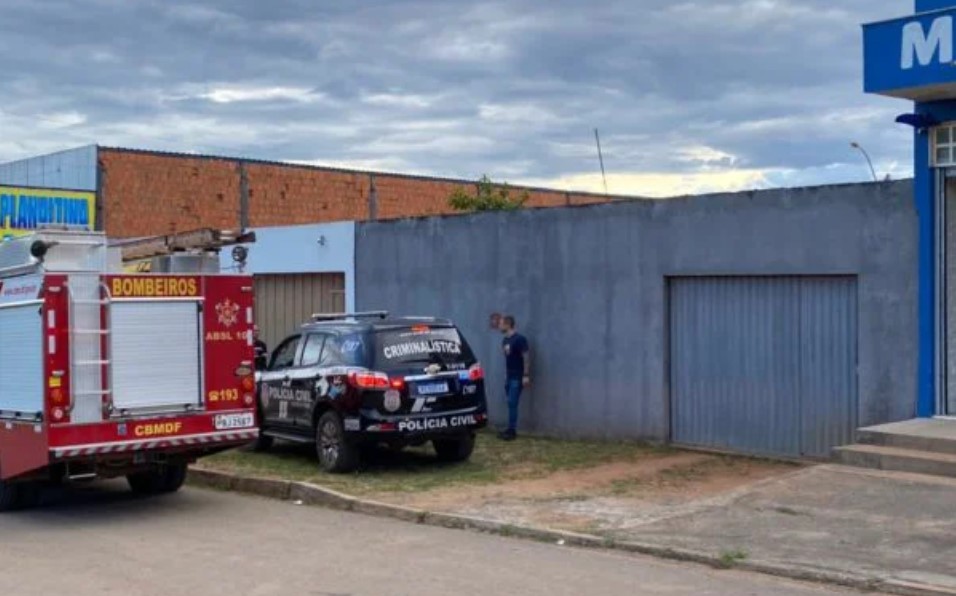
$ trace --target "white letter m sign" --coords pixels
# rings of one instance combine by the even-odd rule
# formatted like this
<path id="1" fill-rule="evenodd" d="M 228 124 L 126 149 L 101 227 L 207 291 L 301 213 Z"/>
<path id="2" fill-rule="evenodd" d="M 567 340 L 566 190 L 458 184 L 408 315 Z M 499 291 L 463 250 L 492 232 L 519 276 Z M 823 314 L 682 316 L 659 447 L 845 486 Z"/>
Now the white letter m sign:
<path id="1" fill-rule="evenodd" d="M 929 66 L 937 52 L 940 64 L 949 64 L 953 62 L 954 55 L 953 42 L 953 18 L 949 16 L 943 16 L 934 20 L 927 35 L 920 22 L 912 22 L 905 25 L 902 34 L 901 69 L 908 70 L 914 68 L 916 59 L 921 66 Z"/>

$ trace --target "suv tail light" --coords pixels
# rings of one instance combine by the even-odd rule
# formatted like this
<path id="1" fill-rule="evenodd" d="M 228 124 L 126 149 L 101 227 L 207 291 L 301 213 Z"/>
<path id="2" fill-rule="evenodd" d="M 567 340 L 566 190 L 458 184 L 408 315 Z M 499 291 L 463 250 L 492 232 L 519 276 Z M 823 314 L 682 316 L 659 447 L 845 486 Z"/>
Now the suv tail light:
<path id="1" fill-rule="evenodd" d="M 468 369 L 468 376 L 469 380 L 474 381 L 484 380 L 484 373 L 483 369 L 480 364 L 476 363 Z"/>
<path id="2" fill-rule="evenodd" d="M 361 389 L 388 389 L 390 385 L 389 377 L 385 373 L 366 371 L 353 371 L 348 374 L 348 383 L 354 387 Z"/>
<path id="3" fill-rule="evenodd" d="M 390 379 L 389 384 L 391 388 L 400 391 L 405 389 L 406 384 L 404 378 L 397 377 Z"/>

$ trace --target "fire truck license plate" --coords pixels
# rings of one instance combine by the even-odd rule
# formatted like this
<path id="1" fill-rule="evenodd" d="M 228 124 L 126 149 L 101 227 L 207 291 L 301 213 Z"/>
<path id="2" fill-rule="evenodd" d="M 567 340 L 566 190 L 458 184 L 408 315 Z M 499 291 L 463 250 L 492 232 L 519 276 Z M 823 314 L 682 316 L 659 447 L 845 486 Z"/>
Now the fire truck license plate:
<path id="1" fill-rule="evenodd" d="M 217 415 L 215 418 L 215 428 L 218 430 L 228 430 L 244 428 L 248 428 L 254 426 L 254 415 L 251 413 L 245 413 L 241 414 L 229 414 Z"/>

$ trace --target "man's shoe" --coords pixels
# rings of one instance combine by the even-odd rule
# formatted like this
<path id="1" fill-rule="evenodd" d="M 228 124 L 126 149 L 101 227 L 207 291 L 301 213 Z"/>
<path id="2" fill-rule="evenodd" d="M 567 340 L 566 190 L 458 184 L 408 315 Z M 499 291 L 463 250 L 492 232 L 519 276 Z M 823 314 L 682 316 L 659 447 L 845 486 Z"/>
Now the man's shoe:
<path id="1" fill-rule="evenodd" d="M 513 430 L 507 430 L 499 434 L 499 438 L 505 441 L 512 441 L 516 440 L 517 436 L 516 432 Z"/>

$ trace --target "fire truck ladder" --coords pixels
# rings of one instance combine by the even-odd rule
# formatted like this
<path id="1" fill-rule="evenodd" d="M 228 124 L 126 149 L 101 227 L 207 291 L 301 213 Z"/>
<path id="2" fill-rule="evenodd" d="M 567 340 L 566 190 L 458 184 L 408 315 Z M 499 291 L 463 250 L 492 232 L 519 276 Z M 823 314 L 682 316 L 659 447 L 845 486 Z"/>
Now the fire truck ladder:
<path id="1" fill-rule="evenodd" d="M 226 247 L 256 242 L 255 232 L 243 232 L 232 230 L 218 230 L 207 228 L 198 230 L 168 235 L 117 241 L 111 245 L 121 250 L 122 259 L 124 263 L 164 256 L 179 252 L 195 251 L 216 252 Z"/>
<path id="2" fill-rule="evenodd" d="M 69 299 L 69 316 L 72 323 L 70 332 L 71 398 L 69 408 L 73 422 L 94 422 L 109 418 L 113 411 L 111 383 L 112 375 L 112 363 L 109 353 L 109 325 L 112 301 L 109 289 L 100 279 L 99 275 L 71 275 L 67 284 Z"/>

